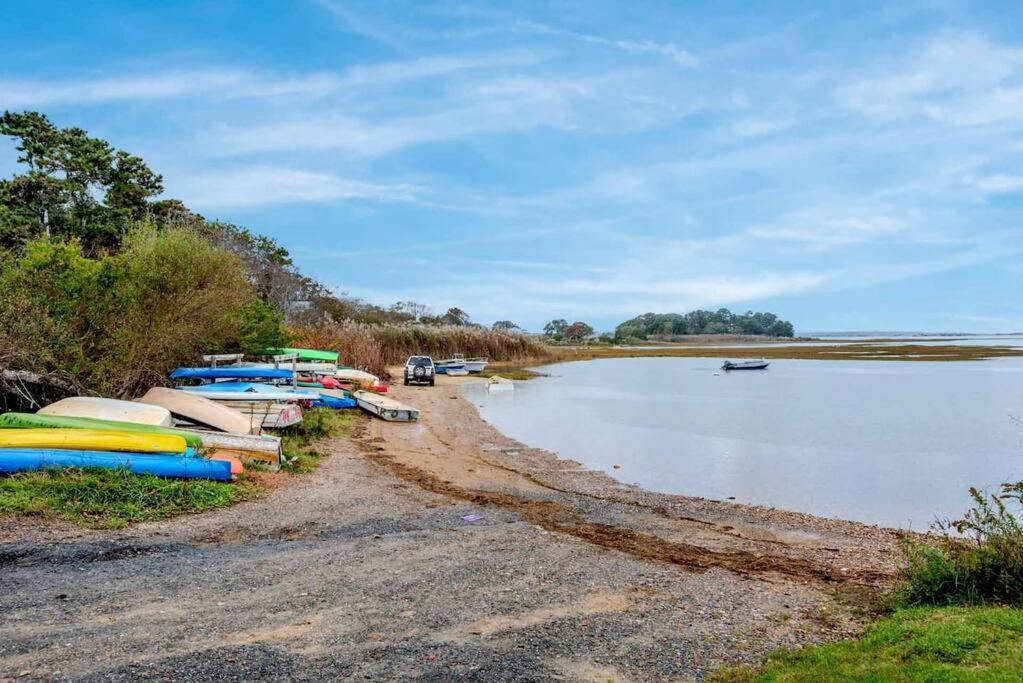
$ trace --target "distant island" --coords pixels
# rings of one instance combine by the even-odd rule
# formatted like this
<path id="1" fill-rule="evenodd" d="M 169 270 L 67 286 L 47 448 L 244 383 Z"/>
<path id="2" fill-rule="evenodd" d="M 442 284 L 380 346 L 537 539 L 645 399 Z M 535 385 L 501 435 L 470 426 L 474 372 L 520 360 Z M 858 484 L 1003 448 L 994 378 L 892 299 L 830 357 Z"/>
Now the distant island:
<path id="1" fill-rule="evenodd" d="M 716 311 L 698 310 L 683 314 L 673 313 L 660 314 L 646 313 L 621 323 L 615 328 L 615 338 L 619 340 L 670 340 L 674 337 L 690 335 L 756 335 L 774 337 L 794 337 L 794 329 L 792 323 L 780 319 L 774 313 L 749 311 L 744 314 L 733 313 L 728 308 L 721 308 Z"/>

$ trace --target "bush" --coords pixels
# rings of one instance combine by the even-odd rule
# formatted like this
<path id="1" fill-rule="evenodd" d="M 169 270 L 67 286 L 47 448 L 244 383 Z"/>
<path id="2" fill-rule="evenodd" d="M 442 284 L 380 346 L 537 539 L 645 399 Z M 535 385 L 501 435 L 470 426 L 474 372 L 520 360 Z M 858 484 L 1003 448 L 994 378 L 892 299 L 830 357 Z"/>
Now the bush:
<path id="1" fill-rule="evenodd" d="M 927 545 L 909 542 L 905 547 L 907 563 L 903 571 L 904 584 L 897 593 L 899 601 L 907 605 L 963 605 L 989 603 L 1023 606 L 1023 527 L 1019 516 L 1008 507 L 1020 507 L 1023 502 L 1023 482 L 1003 485 L 1000 494 L 987 497 L 976 489 L 969 490 L 975 504 L 962 519 L 938 526 L 943 535 L 938 545 Z M 953 535 L 952 530 L 965 537 Z"/>
<path id="2" fill-rule="evenodd" d="M 241 333 L 240 344 L 242 352 L 255 355 L 266 349 L 273 348 L 280 348 L 288 346 L 290 338 L 283 326 L 283 318 L 275 309 L 259 299 L 255 299 L 244 306 L 241 312 Z"/>
<path id="3" fill-rule="evenodd" d="M 179 365 L 193 362 L 201 352 L 238 345 L 243 306 L 253 299 L 241 261 L 235 256 L 216 247 L 191 230 L 175 228 L 158 231 L 149 226 L 139 226 L 126 237 L 122 253 L 87 259 L 77 242 L 55 242 L 42 238 L 29 243 L 20 257 L 4 258 L 0 277 L 0 369 L 30 371 L 53 379 L 75 392 L 131 397 L 155 384 L 166 383 L 168 371 Z"/>

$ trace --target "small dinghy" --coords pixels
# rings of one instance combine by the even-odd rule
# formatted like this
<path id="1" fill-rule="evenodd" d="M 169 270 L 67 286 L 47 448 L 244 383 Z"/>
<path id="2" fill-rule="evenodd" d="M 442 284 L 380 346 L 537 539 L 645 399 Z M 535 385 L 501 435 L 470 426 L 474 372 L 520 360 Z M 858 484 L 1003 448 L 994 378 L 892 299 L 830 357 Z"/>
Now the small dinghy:
<path id="1" fill-rule="evenodd" d="M 734 362 L 727 359 L 722 366 L 722 370 L 730 371 L 733 370 L 759 370 L 766 369 L 770 363 L 764 360 Z"/>
<path id="2" fill-rule="evenodd" d="M 484 371 L 488 363 L 488 359 L 484 357 L 480 357 L 476 358 L 470 358 L 465 360 L 466 368 L 469 373 L 477 374 Z"/>
<path id="3" fill-rule="evenodd" d="M 487 387 L 488 391 L 493 392 L 501 392 L 514 390 L 514 382 L 510 379 L 498 376 L 492 376 L 489 380 Z"/>
<path id="4" fill-rule="evenodd" d="M 358 391 L 354 393 L 354 397 L 360 407 L 367 412 L 388 421 L 415 421 L 419 419 L 420 411 L 417 409 L 390 398 L 366 391 Z"/>

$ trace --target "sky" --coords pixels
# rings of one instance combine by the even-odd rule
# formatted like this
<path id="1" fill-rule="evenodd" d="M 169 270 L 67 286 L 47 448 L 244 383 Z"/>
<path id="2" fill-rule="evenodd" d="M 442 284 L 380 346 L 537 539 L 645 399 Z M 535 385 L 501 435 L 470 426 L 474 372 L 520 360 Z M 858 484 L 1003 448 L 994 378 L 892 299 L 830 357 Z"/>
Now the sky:
<path id="1" fill-rule="evenodd" d="M 61 126 L 77 126 L 143 158 L 164 177 L 165 191 L 205 216 L 237 223 L 278 239 L 303 271 L 339 291 L 382 305 L 411 299 L 441 311 L 456 305 L 484 324 L 505 318 L 534 331 L 553 318 L 587 321 L 600 331 L 643 312 L 683 312 L 699 307 L 773 311 L 803 332 L 847 330 L 1023 331 L 1023 4 L 1011 2 L 600 2 L 257 0 L 186 2 L 40 2 L 6 4 L 0 28 L 0 109 L 41 111 Z M 0 140 L 0 175 L 17 171 L 13 143 Z"/>

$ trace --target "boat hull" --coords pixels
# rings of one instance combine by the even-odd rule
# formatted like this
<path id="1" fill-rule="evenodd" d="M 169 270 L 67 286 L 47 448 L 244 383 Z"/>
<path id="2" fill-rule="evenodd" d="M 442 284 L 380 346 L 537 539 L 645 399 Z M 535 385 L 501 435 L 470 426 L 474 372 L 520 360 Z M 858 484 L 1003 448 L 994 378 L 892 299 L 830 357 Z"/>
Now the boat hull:
<path id="1" fill-rule="evenodd" d="M 206 397 L 162 387 L 154 387 L 136 401 L 142 403 L 160 406 L 169 410 L 173 417 L 204 425 L 224 432 L 246 434 L 259 433 L 261 422 L 213 401 Z"/>
<path id="2" fill-rule="evenodd" d="M 379 396 L 371 392 L 357 391 L 354 396 L 360 408 L 373 415 L 387 421 L 409 422 L 418 421 L 421 412 L 417 409 L 389 398 Z"/>
<path id="3" fill-rule="evenodd" d="M 40 409 L 38 414 L 67 417 L 78 417 L 109 420 L 168 427 L 172 424 L 171 415 L 166 408 L 127 401 L 93 397 L 70 397 L 55 402 Z"/>
<path id="4" fill-rule="evenodd" d="M 292 379 L 293 373 L 290 369 L 276 368 L 230 367 L 214 367 L 212 368 L 178 368 L 171 372 L 170 378 L 176 380 L 191 379 L 217 380 L 215 379 L 234 380 L 271 379 Z"/>
<path id="5" fill-rule="evenodd" d="M 47 449 L 97 451 L 115 451 L 145 453 L 184 454 L 187 447 L 184 437 L 173 435 L 135 433 L 106 430 L 43 428 L 41 429 L 0 429 L 0 448 Z"/>
<path id="6" fill-rule="evenodd" d="M 735 363 L 727 360 L 721 368 L 726 371 L 741 370 L 762 370 L 767 368 L 771 363 L 764 361 L 751 361 Z"/>
<path id="7" fill-rule="evenodd" d="M 110 469 L 127 469 L 136 474 L 150 474 L 163 477 L 210 479 L 218 481 L 231 481 L 231 462 L 167 455 L 159 455 L 139 453 L 120 453 L 99 451 L 44 449 L 0 449 L 0 472 L 9 473 L 56 468 L 79 467 L 96 467 Z"/>

